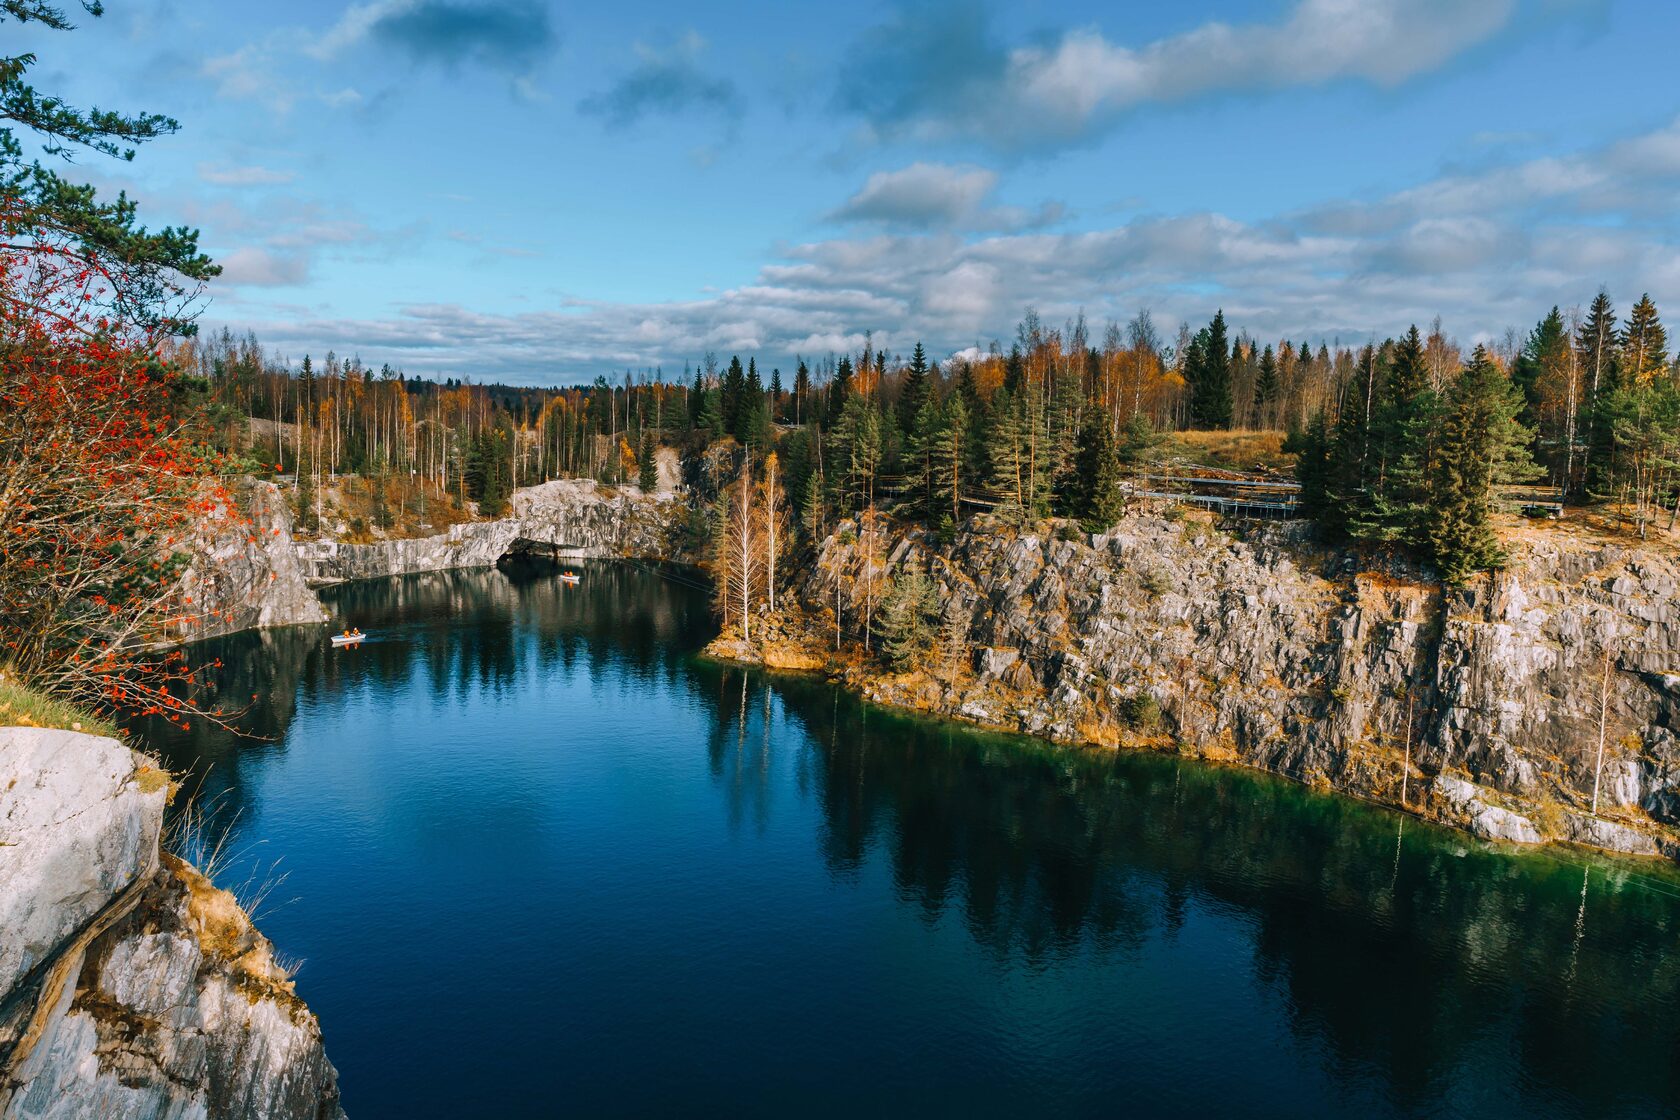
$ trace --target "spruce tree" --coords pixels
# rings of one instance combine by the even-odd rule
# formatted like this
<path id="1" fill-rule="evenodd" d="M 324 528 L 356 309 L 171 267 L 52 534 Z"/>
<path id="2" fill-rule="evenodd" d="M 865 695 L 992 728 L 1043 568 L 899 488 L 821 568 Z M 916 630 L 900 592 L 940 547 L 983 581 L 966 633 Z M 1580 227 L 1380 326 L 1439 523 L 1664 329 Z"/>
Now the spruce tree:
<path id="1" fill-rule="evenodd" d="M 1645 294 L 1633 308 L 1622 333 L 1622 344 L 1618 367 L 1626 386 L 1644 386 L 1667 371 L 1667 358 L 1666 332 L 1661 323 L 1655 306 L 1649 295 Z"/>
<path id="2" fill-rule="evenodd" d="M 1348 513 L 1347 529 L 1355 537 L 1369 542 L 1420 544 L 1426 527 L 1428 482 L 1439 400 L 1431 388 L 1420 335 L 1415 324 L 1395 347 L 1381 402 L 1373 412 L 1363 492 Z"/>
<path id="3" fill-rule="evenodd" d="M 850 396 L 854 372 L 850 357 L 843 355 L 837 364 L 834 376 L 828 387 L 828 399 L 826 413 L 826 425 L 832 427 L 837 424 Z"/>
<path id="4" fill-rule="evenodd" d="M 1533 433 L 1517 419 L 1525 404 L 1521 389 L 1508 378 L 1480 345 L 1449 391 L 1438 454 L 1432 464 L 1426 536 L 1431 556 L 1444 582 L 1459 585 L 1473 572 L 1499 566 L 1505 557 L 1491 522 L 1495 485 L 1519 480 L 1532 474 L 1533 459 L 1527 450 Z"/>
<path id="5" fill-rule="evenodd" d="M 1232 402 L 1229 347 L 1225 320 L 1221 309 L 1203 332 L 1197 334 L 1194 354 L 1197 364 L 1193 372 L 1191 415 L 1194 426 L 1204 429 L 1221 429 L 1230 427 L 1232 420 Z"/>
<path id="6" fill-rule="evenodd" d="M 919 415 L 928 395 L 929 368 L 922 342 L 918 341 L 913 352 L 911 361 L 906 372 L 897 406 L 899 429 L 905 433 L 915 430 Z"/>
<path id="7" fill-rule="evenodd" d="M 739 435 L 746 388 L 745 372 L 737 355 L 732 357 L 721 384 L 720 405 L 724 430 L 733 435 Z"/>
<path id="8" fill-rule="evenodd" d="M 1279 366 L 1271 346 L 1267 344 L 1260 358 L 1253 396 L 1255 411 L 1253 424 L 1257 428 L 1266 428 L 1270 413 L 1267 407 L 1277 400 L 1280 394 Z"/>
<path id="9" fill-rule="evenodd" d="M 1299 500 L 1303 513 L 1318 524 L 1321 532 L 1332 526 L 1330 517 L 1332 474 L 1332 439 L 1325 410 L 1321 408 L 1314 412 L 1304 431 L 1291 438 L 1297 455 L 1295 474 L 1300 487 Z"/>
<path id="10" fill-rule="evenodd" d="M 1103 533 L 1115 524 L 1124 512 L 1124 499 L 1120 488 L 1121 467 L 1111 427 L 1101 408 L 1088 408 L 1079 433 L 1074 472 L 1077 495 L 1076 508 L 1073 512 L 1087 532 Z"/>
<path id="11" fill-rule="evenodd" d="M 784 391 L 779 367 L 775 367 L 772 371 L 768 388 L 768 410 L 770 418 L 773 422 L 778 420 L 782 414 L 781 404 Z"/>
<path id="12" fill-rule="evenodd" d="M 801 359 L 797 363 L 792 392 L 792 418 L 795 425 L 805 424 L 816 418 L 810 414 L 810 393 L 811 385 L 809 369 L 805 361 Z"/>
<path id="13" fill-rule="evenodd" d="M 638 454 L 639 479 L 638 484 L 644 494 L 653 494 L 658 488 L 657 449 L 651 435 L 644 429 Z"/>

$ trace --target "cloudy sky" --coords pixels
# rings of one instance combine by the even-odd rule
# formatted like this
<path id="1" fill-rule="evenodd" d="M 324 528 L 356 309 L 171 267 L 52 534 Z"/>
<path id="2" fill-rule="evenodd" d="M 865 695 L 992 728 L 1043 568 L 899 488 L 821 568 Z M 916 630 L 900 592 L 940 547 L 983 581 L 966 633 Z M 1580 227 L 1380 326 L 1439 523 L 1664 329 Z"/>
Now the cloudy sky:
<path id="1" fill-rule="evenodd" d="M 1604 284 L 1623 309 L 1643 290 L 1680 315 L 1680 83 L 1673 76 L 1680 8 L 1670 0 L 1188 0 L 1181 3 L 575 3 L 562 0 L 106 1 L 107 14 L 66 35 L 3 27 L 38 53 L 37 83 L 82 104 L 169 112 L 184 128 L 126 165 L 81 159 L 85 178 L 139 196 L 150 222 L 195 224 L 226 272 L 211 288 L 204 322 L 249 329 L 291 360 L 333 349 L 429 375 L 545 384 L 741 351 L 773 364 L 861 346 L 865 331 L 898 352 L 924 338 L 937 354 L 1008 336 L 1028 305 L 1056 323 L 1082 309 L 1099 324 L 1148 306 L 1167 333 L 1222 306 L 1236 326 L 1260 336 L 1359 341 L 1438 316 L 1464 342 L 1529 325 L 1551 304 L 1584 303 Z"/>

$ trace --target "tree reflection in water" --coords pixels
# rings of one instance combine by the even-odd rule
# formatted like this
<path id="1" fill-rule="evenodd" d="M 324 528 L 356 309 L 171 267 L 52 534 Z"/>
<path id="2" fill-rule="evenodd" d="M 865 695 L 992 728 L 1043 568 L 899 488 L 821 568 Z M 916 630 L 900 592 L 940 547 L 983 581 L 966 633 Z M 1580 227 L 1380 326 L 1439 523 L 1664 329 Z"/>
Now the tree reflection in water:
<path id="1" fill-rule="evenodd" d="M 898 900 L 930 924 L 956 919 L 991 958 L 1043 973 L 1089 957 L 1120 967 L 1192 937 L 1215 916 L 1244 930 L 1245 969 L 1287 1009 L 1288 1030 L 1349 1083 L 1376 1078 L 1399 1110 L 1478 1107 L 1455 1094 L 1464 1062 L 1528 1086 L 1523 1099 L 1557 1098 L 1590 1109 L 1667 1107 L 1680 1100 L 1676 1055 L 1680 1053 L 1680 881 L 1660 869 L 1491 850 L 1452 833 L 1258 774 L 1159 757 L 1057 749 L 870 709 L 817 679 L 775 678 L 694 658 L 711 627 L 704 595 L 633 566 L 589 565 L 583 587 L 569 590 L 540 570 L 441 573 L 336 588 L 328 597 L 340 618 L 373 636 L 360 650 L 329 650 L 322 628 L 246 634 L 198 646 L 197 657 L 223 660 L 215 686 L 231 705 L 256 695 L 243 740 L 203 725 L 184 733 L 146 726 L 147 740 L 225 822 L 247 808 L 246 770 L 286 747 L 286 731 L 298 709 L 342 704 L 352 694 L 392 698 L 416 691 L 437 708 L 492 696 L 515 702 L 556 675 L 585 677 L 613 703 L 634 706 L 656 684 L 702 713 L 704 762 L 732 832 L 761 837 L 778 818 L 778 796 L 813 807 L 821 864 L 836 883 L 857 883 L 874 863 L 889 869 Z"/>

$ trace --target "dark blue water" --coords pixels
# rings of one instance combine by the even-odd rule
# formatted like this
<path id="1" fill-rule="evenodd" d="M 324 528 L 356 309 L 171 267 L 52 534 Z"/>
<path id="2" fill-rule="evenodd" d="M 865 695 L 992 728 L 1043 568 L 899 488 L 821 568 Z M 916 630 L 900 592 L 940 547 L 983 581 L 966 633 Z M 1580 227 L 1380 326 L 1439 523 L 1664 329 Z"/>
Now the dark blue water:
<path id="1" fill-rule="evenodd" d="M 1063 751 L 868 709 L 818 681 L 767 678 L 695 659 L 710 629 L 703 595 L 645 571 L 602 566 L 571 589 L 542 574 L 456 573 L 339 588 L 333 606 L 378 638 L 359 650 L 330 650 L 323 630 L 289 630 L 210 643 L 198 655 L 224 658 L 223 694 L 260 697 L 246 718 L 268 743 L 201 730 L 153 739 L 232 833 L 229 886 L 276 863 L 290 877 L 265 901 L 259 921 L 284 954 L 302 960 L 298 989 L 320 1016 L 351 1118 L 691 1113 L 700 1115 L 1672 1115 L 1680 1100 L 1680 883 L 1654 869 L 1488 851 L 1453 834 L 1255 774 L 1154 757 Z"/>

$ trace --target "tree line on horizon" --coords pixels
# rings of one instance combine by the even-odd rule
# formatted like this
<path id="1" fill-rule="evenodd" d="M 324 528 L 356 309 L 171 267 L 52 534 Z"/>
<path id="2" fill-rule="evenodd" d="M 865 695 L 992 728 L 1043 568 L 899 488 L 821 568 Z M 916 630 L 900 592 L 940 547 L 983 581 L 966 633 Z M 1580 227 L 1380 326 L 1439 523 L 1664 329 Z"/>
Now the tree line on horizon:
<path id="1" fill-rule="evenodd" d="M 761 372 L 756 356 L 706 357 L 669 381 L 657 370 L 577 387 L 540 389 L 420 379 L 333 355 L 292 368 L 265 356 L 254 337 L 222 334 L 187 344 L 179 357 L 227 403 L 229 421 L 273 420 L 257 443 L 279 470 L 295 471 L 304 524 L 324 476 L 412 477 L 494 515 L 516 487 L 563 476 L 656 487 L 658 447 L 679 451 L 685 484 L 711 502 L 740 463 L 702 452 L 725 442 L 756 464 L 778 450 L 785 474 L 783 492 L 807 535 L 843 516 L 880 507 L 946 530 L 980 508 L 1026 517 L 1060 515 L 1098 524 L 1114 514 L 1123 464 L 1143 458 L 1164 431 L 1287 428 L 1287 449 L 1299 452 L 1303 500 L 1331 537 L 1414 548 L 1456 575 L 1497 562 L 1486 521 L 1494 486 L 1523 480 L 1551 486 L 1570 503 L 1615 500 L 1632 506 L 1642 531 L 1673 496 L 1679 467 L 1678 375 L 1655 304 L 1645 295 L 1620 322 L 1607 293 L 1600 292 L 1584 313 L 1550 310 L 1526 338 L 1464 356 L 1438 324 L 1359 349 L 1232 337 L 1223 312 L 1166 346 L 1146 310 L 1094 343 L 1083 316 L 1055 329 L 1029 310 L 1010 345 L 933 362 L 919 343 L 907 358 L 877 347 Z M 1439 540 L 1441 523 L 1466 517 L 1475 546 Z M 1473 508 L 1449 510 L 1447 474 Z"/>

